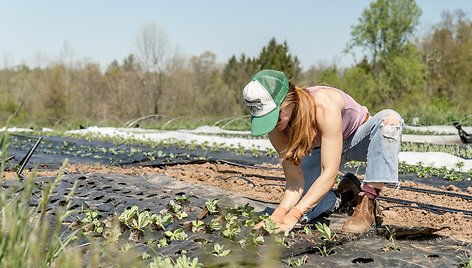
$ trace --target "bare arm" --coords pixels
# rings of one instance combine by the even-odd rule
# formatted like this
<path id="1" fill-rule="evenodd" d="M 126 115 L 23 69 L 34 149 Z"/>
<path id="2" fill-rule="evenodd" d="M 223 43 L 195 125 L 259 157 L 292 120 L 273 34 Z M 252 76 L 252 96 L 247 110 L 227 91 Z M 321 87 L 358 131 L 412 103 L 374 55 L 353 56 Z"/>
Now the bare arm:
<path id="1" fill-rule="evenodd" d="M 288 211 L 298 203 L 302 195 L 304 187 L 304 179 L 302 171 L 301 166 L 293 164 L 289 161 L 283 160 L 282 163 L 286 180 L 285 191 L 282 199 L 279 205 L 279 207 L 286 209 Z M 281 131 L 274 129 L 269 135 L 269 139 L 272 144 L 278 153 L 280 154 L 286 149 L 288 142 L 288 137 Z"/>
<path id="2" fill-rule="evenodd" d="M 305 195 L 295 207 L 304 212 L 310 209 L 316 204 L 325 196 L 335 183 L 335 178 L 339 169 L 343 143 L 342 130 L 342 120 L 341 113 L 344 103 L 341 96 L 336 92 L 331 91 L 329 92 L 319 93 L 315 99 L 316 107 L 316 115 L 317 125 L 321 135 L 321 173 Z"/>

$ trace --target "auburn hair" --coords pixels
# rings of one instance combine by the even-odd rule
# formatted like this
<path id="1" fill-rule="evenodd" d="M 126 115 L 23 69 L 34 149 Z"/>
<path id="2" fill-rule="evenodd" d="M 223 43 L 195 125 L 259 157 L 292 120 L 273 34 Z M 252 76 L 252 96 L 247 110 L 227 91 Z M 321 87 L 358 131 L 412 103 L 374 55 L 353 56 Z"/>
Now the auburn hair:
<path id="1" fill-rule="evenodd" d="M 315 103 L 311 94 L 306 90 L 297 86 L 290 81 L 288 94 L 284 100 L 284 106 L 293 104 L 293 109 L 289 124 L 289 140 L 288 145 L 282 155 L 284 160 L 288 160 L 297 165 L 301 163 L 302 158 L 306 155 L 311 152 L 312 144 L 317 133 Z"/>

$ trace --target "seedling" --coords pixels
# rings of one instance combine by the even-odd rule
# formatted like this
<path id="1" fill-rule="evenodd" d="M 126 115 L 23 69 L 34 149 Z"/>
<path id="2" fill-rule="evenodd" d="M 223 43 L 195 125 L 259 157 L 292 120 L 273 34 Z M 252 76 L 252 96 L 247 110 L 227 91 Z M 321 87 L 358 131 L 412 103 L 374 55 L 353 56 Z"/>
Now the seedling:
<path id="1" fill-rule="evenodd" d="M 163 237 L 157 241 L 156 245 L 158 248 L 162 248 L 167 246 L 169 245 L 167 241 L 167 238 L 165 237 Z"/>
<path id="2" fill-rule="evenodd" d="M 298 267 L 302 266 L 307 263 L 308 256 L 306 255 L 303 256 L 299 258 L 291 257 L 284 261 L 286 262 L 288 266 L 293 267 Z"/>
<path id="3" fill-rule="evenodd" d="M 179 195 L 175 197 L 176 202 L 180 203 L 181 204 L 188 203 L 189 201 L 189 197 L 188 197 L 184 195 Z"/>
<path id="4" fill-rule="evenodd" d="M 172 223 L 173 218 L 171 214 L 167 214 L 163 215 L 159 214 L 153 214 L 151 217 L 151 221 L 155 224 L 157 228 L 155 229 L 161 229 L 163 230 L 167 228 L 165 227 L 171 223 Z"/>
<path id="5" fill-rule="evenodd" d="M 131 221 L 133 218 L 137 216 L 139 208 L 137 207 L 139 206 L 133 206 L 129 209 L 125 209 L 122 214 L 118 218 L 120 222 L 121 222 L 127 226 L 130 227 Z"/>
<path id="6" fill-rule="evenodd" d="M 221 230 L 222 227 L 219 220 L 217 219 L 212 219 L 209 224 L 210 229 L 213 230 Z"/>
<path id="7" fill-rule="evenodd" d="M 188 215 L 186 212 L 180 211 L 176 211 L 178 212 L 174 212 L 176 213 L 174 214 L 177 219 L 181 220 L 189 216 Z"/>
<path id="8" fill-rule="evenodd" d="M 98 212 L 96 211 L 85 211 L 86 217 L 80 221 L 86 225 L 82 228 L 85 232 L 89 232 L 93 231 L 99 233 L 101 233 L 103 230 L 102 224 L 98 218 Z"/>
<path id="9" fill-rule="evenodd" d="M 310 227 L 306 226 L 305 225 L 304 230 L 305 234 L 310 235 L 312 235 L 312 229 Z"/>
<path id="10" fill-rule="evenodd" d="M 216 214 L 218 211 L 218 204 L 219 200 L 216 198 L 209 200 L 205 202 L 205 206 L 209 213 L 212 214 Z"/>
<path id="11" fill-rule="evenodd" d="M 182 210 L 182 208 L 181 204 L 180 204 L 173 200 L 170 200 L 169 203 L 168 207 L 169 207 L 172 212 L 176 213 Z"/>
<path id="12" fill-rule="evenodd" d="M 223 246 L 218 243 L 216 243 L 213 248 L 212 255 L 219 257 L 227 256 L 231 251 L 232 250 L 225 250 Z"/>
<path id="13" fill-rule="evenodd" d="M 173 267 L 190 268 L 198 268 L 203 267 L 203 264 L 199 263 L 199 262 L 198 258 L 191 259 L 185 255 L 183 255 L 176 259 L 175 266 Z"/>
<path id="14" fill-rule="evenodd" d="M 277 156 L 277 153 L 274 149 L 270 148 L 268 150 L 267 148 L 266 155 L 266 156 L 270 157 L 274 157 Z"/>
<path id="15" fill-rule="evenodd" d="M 236 154 L 239 155 L 244 155 L 245 151 L 245 148 L 241 145 L 239 145 L 236 149 Z"/>
<path id="16" fill-rule="evenodd" d="M 186 234 L 182 228 L 179 228 L 173 231 L 167 231 L 164 233 L 171 241 L 176 240 L 183 240 L 187 239 L 188 235 Z"/>
<path id="17" fill-rule="evenodd" d="M 257 148 L 251 148 L 251 150 L 252 156 L 258 158 L 260 155 L 260 150 Z"/>
<path id="18" fill-rule="evenodd" d="M 326 240 L 332 242 L 336 240 L 337 236 L 334 232 L 332 232 L 330 228 L 325 223 L 321 223 L 319 222 L 314 225 L 321 234 L 324 240 Z"/>
<path id="19" fill-rule="evenodd" d="M 160 149 L 157 153 L 157 156 L 160 158 L 162 158 L 166 156 L 166 154 L 162 151 Z"/>
<path id="20" fill-rule="evenodd" d="M 157 158 L 153 155 L 156 153 L 152 152 L 144 152 L 143 154 L 151 161 L 155 161 L 156 159 Z"/>
<path id="21" fill-rule="evenodd" d="M 251 236 L 250 243 L 255 246 L 259 246 L 263 244 L 264 242 L 265 241 L 263 236 L 262 235 L 252 234 Z"/>
<path id="22" fill-rule="evenodd" d="M 226 213 L 228 214 L 225 214 L 224 218 L 227 223 L 233 223 L 237 221 L 238 217 L 235 215 L 230 213 Z"/>
<path id="23" fill-rule="evenodd" d="M 143 211 L 137 215 L 137 218 L 132 219 L 131 226 L 132 228 L 137 229 L 141 231 L 145 231 L 143 230 L 152 223 L 151 217 L 149 211 Z"/>
<path id="24" fill-rule="evenodd" d="M 223 236 L 231 240 L 234 240 L 240 234 L 241 230 L 241 229 L 237 224 L 236 222 L 228 222 L 227 221 L 226 226 L 225 230 L 222 233 Z"/>
<path id="25" fill-rule="evenodd" d="M 194 233 L 199 231 L 204 230 L 205 226 L 205 223 L 203 221 L 197 220 L 195 221 L 190 222 L 192 223 L 192 227 L 191 229 L 193 233 L 194 231 Z"/>
<path id="26" fill-rule="evenodd" d="M 272 218 L 269 217 L 269 218 L 265 220 L 265 223 L 264 228 L 269 234 L 273 234 L 275 233 L 277 229 L 277 225 L 276 224 L 272 219 Z"/>
<path id="27" fill-rule="evenodd" d="M 152 256 L 149 254 L 145 252 L 141 255 L 142 260 L 147 260 L 151 258 Z"/>
<path id="28" fill-rule="evenodd" d="M 314 247 L 317 249 L 320 256 L 328 256 L 333 254 L 334 252 L 334 247 L 328 247 L 325 245 L 321 246 L 322 247 L 318 246 Z"/>
<path id="29" fill-rule="evenodd" d="M 237 211 L 239 212 L 241 216 L 248 218 L 250 218 L 254 209 L 254 207 L 250 206 L 247 202 L 245 205 L 237 207 Z"/>
<path id="30" fill-rule="evenodd" d="M 172 268 L 174 267 L 173 262 L 171 258 L 167 258 L 155 257 L 151 263 L 149 265 L 150 268 Z"/>
<path id="31" fill-rule="evenodd" d="M 382 251 L 386 252 L 395 251 L 400 251 L 400 249 L 395 243 L 395 237 L 396 235 L 395 230 L 390 229 L 387 225 L 386 228 L 389 236 L 388 240 L 390 241 L 382 248 Z"/>
<path id="32" fill-rule="evenodd" d="M 107 220 L 104 221 L 104 225 L 105 225 L 103 228 L 102 234 L 104 238 L 110 240 L 108 241 L 116 242 L 121 235 L 121 231 L 119 226 L 116 221 L 107 219 Z"/>

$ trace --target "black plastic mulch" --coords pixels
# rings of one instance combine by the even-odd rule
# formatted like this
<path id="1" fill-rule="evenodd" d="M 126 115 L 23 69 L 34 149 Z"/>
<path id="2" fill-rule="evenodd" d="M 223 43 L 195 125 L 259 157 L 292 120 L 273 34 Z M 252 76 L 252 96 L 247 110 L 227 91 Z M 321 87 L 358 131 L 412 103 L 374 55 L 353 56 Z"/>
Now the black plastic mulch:
<path id="1" fill-rule="evenodd" d="M 416 267 L 420 266 L 445 267 L 457 266 L 460 261 L 459 257 L 465 256 L 463 251 L 467 244 L 434 234 L 435 229 L 423 227 L 414 227 L 410 228 L 389 226 L 389 230 L 396 232 L 395 246 L 397 250 L 390 250 L 389 232 L 385 226 L 380 226 L 367 234 L 353 237 L 343 235 L 339 231 L 347 215 L 343 214 L 332 214 L 319 220 L 327 223 L 334 232 L 338 233 L 338 238 L 332 244 L 322 240 L 313 223 L 297 227 L 295 237 L 286 237 L 287 248 L 283 248 L 279 257 L 284 261 L 306 257 L 305 267 L 335 267 L 363 265 L 370 267 Z M 119 214 L 132 206 L 137 206 L 142 210 L 158 213 L 168 208 L 169 201 L 184 195 L 190 198 L 185 210 L 190 216 L 181 220 L 176 220 L 165 230 L 185 229 L 185 224 L 197 218 L 207 200 L 218 198 L 221 207 L 230 209 L 238 205 L 250 204 L 258 212 L 271 210 L 266 204 L 251 200 L 218 188 L 184 183 L 162 175 L 148 177 L 111 174 L 90 173 L 92 174 L 69 174 L 64 176 L 52 193 L 47 209 L 49 215 L 54 215 L 56 208 L 64 206 L 69 192 L 73 189 L 73 184 L 78 183 L 71 201 L 71 209 L 96 210 L 102 220 L 111 215 Z M 239 247 L 237 242 L 249 236 L 244 232 L 232 241 L 222 237 L 221 231 L 203 232 L 192 232 L 186 228 L 185 232 L 190 236 L 185 241 L 170 241 L 170 245 L 160 249 L 145 242 L 163 237 L 163 231 L 146 231 L 144 237 L 132 244 L 135 249 L 152 255 L 154 251 L 166 257 L 177 257 L 184 249 L 188 257 L 195 257 L 222 268 L 229 259 L 215 257 L 207 254 L 215 243 L 224 244 L 226 248 L 232 248 L 231 261 L 236 260 L 241 267 L 257 267 L 262 265 L 260 256 L 272 250 L 269 242 L 259 247 Z M 45 184 L 52 182 L 56 178 L 42 177 L 35 182 L 37 186 L 31 206 L 36 206 L 39 199 L 39 193 Z M 23 188 L 21 181 L 4 181 L 3 188 L 15 187 L 19 189 Z M 72 223 L 85 216 L 81 214 L 66 218 L 66 222 Z M 326 256 L 320 255 L 320 251 L 324 246 L 331 250 L 332 255 Z M 120 237 L 120 244 L 126 243 L 130 234 L 128 230 Z M 304 226 L 312 230 L 312 235 L 305 234 Z M 206 224 L 212 217 L 202 218 Z M 208 245 L 202 245 L 201 241 L 206 241 Z M 94 237 L 101 237 L 97 233 Z M 63 230 L 68 231 L 65 225 Z M 268 242 L 271 238 L 266 236 Z"/>
<path id="2" fill-rule="evenodd" d="M 114 166 L 156 166 L 197 163 L 208 161 L 226 161 L 237 164 L 252 166 L 263 163 L 276 164 L 280 162 L 278 158 L 266 156 L 262 151 L 256 158 L 251 152 L 237 153 L 233 150 L 228 151 L 223 149 L 215 151 L 209 146 L 204 150 L 199 147 L 190 150 L 187 146 L 179 147 L 175 145 L 160 145 L 153 147 L 149 145 L 139 144 L 129 145 L 97 140 L 90 140 L 74 138 L 48 136 L 43 138 L 38 147 L 27 164 L 26 169 L 36 168 L 41 169 L 58 169 L 66 158 L 72 164 L 100 164 Z M 7 167 L 14 170 L 39 137 L 35 136 L 19 136 L 10 136 L 9 155 L 14 158 L 7 163 Z M 400 174 L 400 180 L 406 180 L 426 184 L 437 187 L 453 185 L 465 190 L 472 185 L 472 181 L 450 181 L 443 178 L 420 178 L 415 174 Z M 342 172 L 364 173 L 365 166 L 358 167 L 342 167 Z"/>

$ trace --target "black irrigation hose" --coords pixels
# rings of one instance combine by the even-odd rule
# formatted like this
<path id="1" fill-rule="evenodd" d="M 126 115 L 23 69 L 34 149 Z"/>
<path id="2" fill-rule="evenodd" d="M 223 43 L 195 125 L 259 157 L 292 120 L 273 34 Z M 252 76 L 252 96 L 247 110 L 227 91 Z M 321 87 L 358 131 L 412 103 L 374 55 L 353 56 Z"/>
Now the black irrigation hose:
<path id="1" fill-rule="evenodd" d="M 267 176 L 256 174 L 252 174 L 246 173 L 245 176 L 252 177 L 256 177 L 261 178 L 267 180 L 284 181 L 285 181 L 285 177 Z M 237 171 L 222 170 L 218 170 L 219 172 L 224 173 L 241 173 Z"/>
<path id="2" fill-rule="evenodd" d="M 281 168 L 271 167 L 265 167 L 250 165 L 242 164 L 229 161 L 225 160 L 217 160 L 213 159 L 212 162 L 219 163 L 223 163 L 235 166 L 249 168 L 256 169 L 273 170 L 278 170 Z"/>
<path id="3" fill-rule="evenodd" d="M 412 207 L 413 204 L 420 208 L 422 208 L 426 210 L 431 210 L 443 212 L 460 213 L 462 213 L 466 215 L 472 216 L 472 211 L 468 210 L 464 210 L 451 208 L 448 207 L 438 206 L 430 204 L 412 201 L 394 198 L 382 196 L 380 196 L 376 199 L 383 201 L 405 205 Z"/>
<path id="4" fill-rule="evenodd" d="M 242 179 L 247 182 L 251 184 L 254 187 L 256 187 L 256 184 L 254 182 L 247 178 L 243 176 L 235 175 L 233 176 L 224 177 L 222 176 L 218 176 L 214 177 L 217 178 L 225 180 L 225 181 L 231 178 L 237 178 Z"/>
<path id="5" fill-rule="evenodd" d="M 393 208 L 402 208 L 417 209 L 424 210 L 424 208 L 420 207 L 398 204 L 400 205 L 384 206 L 380 206 L 385 210 Z M 443 215 L 443 213 L 435 210 L 428 210 L 432 213 L 439 215 Z"/>
<path id="6" fill-rule="evenodd" d="M 406 186 L 401 186 L 400 189 L 403 190 L 411 191 L 416 192 L 425 193 L 437 195 L 444 195 L 448 196 L 461 198 L 465 200 L 472 200 L 472 196 L 463 194 L 455 193 L 444 191 L 433 190 L 421 188 Z M 395 188 L 393 185 L 392 188 Z"/>
<path id="7" fill-rule="evenodd" d="M 43 138 L 41 137 L 38 138 L 38 139 L 32 147 L 27 153 L 24 158 L 20 161 L 18 171 L 17 169 L 17 174 L 21 176 L 21 174 L 26 165 L 32 156 L 34 152 Z"/>

